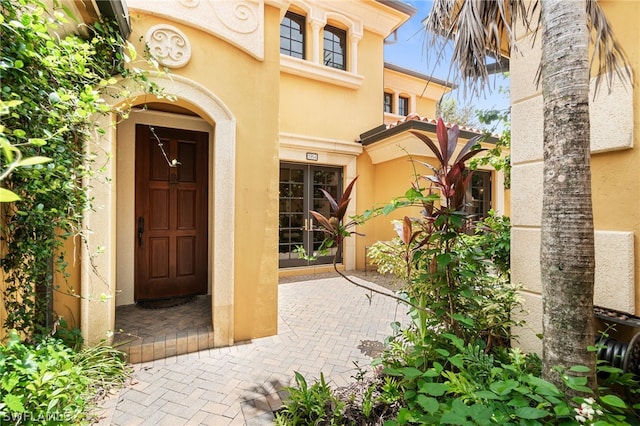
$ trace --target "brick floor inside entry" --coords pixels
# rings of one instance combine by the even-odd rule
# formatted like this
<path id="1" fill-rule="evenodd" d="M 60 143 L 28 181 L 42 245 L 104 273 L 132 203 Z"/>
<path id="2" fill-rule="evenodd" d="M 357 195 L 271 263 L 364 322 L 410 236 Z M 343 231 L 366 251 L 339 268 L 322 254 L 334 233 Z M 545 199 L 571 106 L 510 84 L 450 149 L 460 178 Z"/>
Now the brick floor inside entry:
<path id="1" fill-rule="evenodd" d="M 114 346 L 128 354 L 128 361 L 132 363 L 146 362 L 199 351 L 213 347 L 213 335 L 211 309 L 211 297 L 206 295 L 197 297 L 186 303 L 172 307 L 156 309 L 146 309 L 134 304 L 116 307 L 116 324 L 114 336 Z"/>

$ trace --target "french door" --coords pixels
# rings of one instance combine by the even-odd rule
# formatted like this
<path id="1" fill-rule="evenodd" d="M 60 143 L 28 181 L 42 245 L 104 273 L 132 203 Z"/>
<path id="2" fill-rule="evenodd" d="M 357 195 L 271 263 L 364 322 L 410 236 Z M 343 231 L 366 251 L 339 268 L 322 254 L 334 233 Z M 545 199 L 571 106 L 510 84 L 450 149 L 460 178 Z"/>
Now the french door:
<path id="1" fill-rule="evenodd" d="M 331 214 L 330 203 L 319 189 L 323 189 L 338 200 L 342 193 L 342 169 L 322 166 L 316 166 L 304 164 L 281 163 L 280 168 L 279 197 L 279 268 L 333 263 L 334 255 L 338 255 L 338 262 L 342 261 L 341 256 L 336 247 L 332 247 L 328 253 L 320 253 L 319 249 L 325 237 L 322 231 L 316 230 L 317 226 L 309 211 L 314 210 L 328 218 Z M 301 251 L 313 257 L 313 261 L 300 256 Z"/>

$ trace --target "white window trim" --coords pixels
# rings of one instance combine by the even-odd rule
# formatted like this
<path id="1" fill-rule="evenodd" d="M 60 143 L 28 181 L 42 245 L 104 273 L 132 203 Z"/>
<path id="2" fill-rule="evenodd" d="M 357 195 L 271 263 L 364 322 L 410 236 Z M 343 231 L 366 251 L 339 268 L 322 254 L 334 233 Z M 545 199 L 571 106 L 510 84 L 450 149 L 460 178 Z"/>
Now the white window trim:
<path id="1" fill-rule="evenodd" d="M 305 17 L 310 28 L 306 35 L 305 48 L 309 59 L 303 60 L 284 54 L 280 55 L 281 71 L 287 73 L 309 78 L 352 89 L 358 89 L 364 80 L 364 76 L 358 74 L 358 45 L 363 36 L 363 24 L 360 19 L 348 17 L 338 13 L 325 10 L 320 6 L 297 1 L 291 3 L 296 5 L 306 13 Z M 346 29 L 347 35 L 347 70 L 342 70 L 326 66 L 322 62 L 322 33 L 329 20 L 338 23 Z"/>
<path id="2" fill-rule="evenodd" d="M 322 65 L 290 56 L 285 54 L 280 55 L 281 72 L 301 76 L 352 89 L 356 89 L 360 87 L 364 80 L 364 76 Z"/>

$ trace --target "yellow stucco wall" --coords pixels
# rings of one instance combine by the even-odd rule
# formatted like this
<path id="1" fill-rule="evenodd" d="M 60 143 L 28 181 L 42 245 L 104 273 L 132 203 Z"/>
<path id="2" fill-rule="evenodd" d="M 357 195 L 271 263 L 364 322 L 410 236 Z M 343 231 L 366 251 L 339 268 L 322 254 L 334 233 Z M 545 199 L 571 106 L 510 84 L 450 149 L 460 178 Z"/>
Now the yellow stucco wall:
<path id="1" fill-rule="evenodd" d="M 600 1 L 602 6 L 635 71 L 633 89 L 617 81 L 610 94 L 604 84 L 596 98 L 590 100 L 592 193 L 595 231 L 596 273 L 595 304 L 636 314 L 640 313 L 640 293 L 638 289 L 640 277 L 640 246 L 638 240 L 640 233 L 640 151 L 639 143 L 640 107 L 640 93 L 638 89 L 638 71 L 640 67 L 640 55 L 638 19 L 640 15 L 640 3 L 623 1 Z M 523 293 L 528 311 L 527 327 L 516 330 L 522 348 L 529 351 L 541 351 L 541 343 L 535 334 L 541 332 L 542 309 L 539 258 L 542 187 L 542 95 L 532 82 L 540 57 L 540 40 L 532 47 L 528 36 L 522 34 L 519 45 L 525 52 L 511 57 L 512 147 L 512 190 L 510 195 L 512 219 L 512 281 L 525 286 Z"/>
<path id="2" fill-rule="evenodd" d="M 271 335 L 277 333 L 277 255 L 276 250 L 278 239 L 277 225 L 278 221 L 278 186 L 279 166 L 277 144 L 279 121 L 277 108 L 265 108 L 264 100 L 272 100 L 276 105 L 279 101 L 279 29 L 280 15 L 277 9 L 265 7 L 265 59 L 263 64 L 253 64 L 252 73 L 236 75 L 235 85 L 243 87 L 241 97 L 235 92 L 234 101 L 229 101 L 234 111 L 238 111 L 236 198 L 236 239 L 235 336 L 236 341 Z"/>
<path id="3" fill-rule="evenodd" d="M 55 317 L 64 319 L 70 328 L 80 328 L 80 268 L 81 264 L 80 253 L 80 245 L 82 242 L 80 238 L 71 238 L 65 240 L 63 246 L 64 259 L 67 264 L 66 268 L 64 272 L 56 272 L 54 276 L 53 309 Z"/>
<path id="4" fill-rule="evenodd" d="M 640 314 L 640 195 L 640 134 L 640 59 L 640 29 L 638 24 L 640 17 L 640 2 L 616 1 L 600 1 L 615 32 L 617 39 L 624 48 L 634 71 L 634 88 L 625 89 L 633 93 L 632 100 L 633 104 L 632 123 L 620 123 L 616 118 L 616 111 L 610 111 L 612 116 L 609 122 L 610 127 L 623 126 L 631 131 L 628 125 L 632 124 L 633 148 L 616 152 L 603 153 L 592 156 L 592 188 L 594 200 L 594 221 L 596 229 L 609 229 L 617 231 L 630 231 L 634 232 L 635 296 L 635 314 Z M 602 129 L 606 134 L 608 129 Z"/>
<path id="5" fill-rule="evenodd" d="M 271 7 L 265 7 L 265 61 L 258 61 L 230 44 L 214 36 L 183 25 L 172 23 L 181 29 L 192 42 L 192 59 L 185 67 L 171 72 L 198 82 L 218 96 L 237 118 L 236 151 L 235 205 L 228 208 L 235 208 L 235 238 L 234 341 L 240 341 L 275 334 L 277 330 L 277 260 L 276 256 L 278 207 L 277 198 L 278 157 L 277 146 L 279 119 L 277 106 L 279 102 L 279 10 Z M 130 39 L 135 40 L 138 34 L 144 34 L 148 28 L 163 21 L 153 16 L 141 16 L 134 18 L 133 25 L 135 32 Z"/>
<path id="6" fill-rule="evenodd" d="M 355 139 L 359 134 L 380 124 L 382 120 L 382 52 L 383 40 L 381 36 L 365 30 L 363 37 L 358 44 L 358 74 L 364 77 L 360 87 L 353 89 L 326 82 L 282 72 L 280 83 L 280 132 L 290 133 L 328 139 L 335 139 L 356 143 Z"/>

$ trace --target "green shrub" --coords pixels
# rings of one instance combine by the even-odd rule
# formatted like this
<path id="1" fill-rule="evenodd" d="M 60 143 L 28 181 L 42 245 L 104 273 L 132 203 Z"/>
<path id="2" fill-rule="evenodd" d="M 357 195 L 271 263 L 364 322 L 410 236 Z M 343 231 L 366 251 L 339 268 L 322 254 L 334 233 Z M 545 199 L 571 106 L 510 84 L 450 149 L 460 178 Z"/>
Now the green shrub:
<path id="1" fill-rule="evenodd" d="M 17 332 L 12 330 L 6 345 L 0 346 L 0 419 L 2 424 L 88 424 L 91 419 L 91 414 L 96 398 L 105 389 L 122 384 L 129 373 L 121 353 L 105 346 L 99 346 L 76 352 L 57 339 L 46 338 L 34 345 L 28 345 L 22 342 Z"/>
<path id="2" fill-rule="evenodd" d="M 482 347 L 469 345 L 451 357 L 450 369 L 435 361 L 428 369 L 417 369 L 412 367 L 388 368 L 382 371 L 396 379 L 403 392 L 403 406 L 394 420 L 386 422 L 385 426 L 413 424 L 500 425 L 630 425 L 637 421 L 624 401 L 606 388 L 600 388 L 599 394 L 574 398 L 571 402 L 564 392 L 551 383 L 540 378 L 541 360 L 535 355 L 524 354 L 517 349 L 508 350 L 504 359 L 486 353 Z M 564 375 L 566 387 L 578 390 L 584 390 L 587 379 Z M 607 368 L 607 372 L 617 369 Z"/>
<path id="3" fill-rule="evenodd" d="M 288 387 L 289 399 L 285 404 L 276 414 L 275 419 L 277 425 L 301 426 L 304 425 L 337 425 L 341 424 L 342 418 L 341 413 L 344 404 L 338 401 L 331 389 L 327 384 L 322 373 L 320 375 L 320 381 L 313 384 L 309 387 L 304 377 L 299 372 L 295 372 L 296 387 Z"/>

